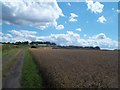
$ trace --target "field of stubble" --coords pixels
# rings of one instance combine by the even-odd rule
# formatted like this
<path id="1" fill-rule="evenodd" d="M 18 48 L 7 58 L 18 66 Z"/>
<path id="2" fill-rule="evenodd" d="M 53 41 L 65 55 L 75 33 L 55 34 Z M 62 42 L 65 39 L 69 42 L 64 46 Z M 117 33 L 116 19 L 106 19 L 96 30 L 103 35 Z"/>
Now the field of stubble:
<path id="1" fill-rule="evenodd" d="M 108 51 L 90 50 L 80 50 L 72 49 L 74 50 L 68 49 L 30 49 L 30 51 L 33 57 L 37 62 L 39 66 L 40 70 L 41 74 L 42 73 L 45 84 L 46 87 L 69 88 L 82 88 L 87 87 L 87 88 L 91 87 L 98 88 L 102 87 L 103 88 L 114 88 L 118 87 L 118 52 L 116 51 Z"/>

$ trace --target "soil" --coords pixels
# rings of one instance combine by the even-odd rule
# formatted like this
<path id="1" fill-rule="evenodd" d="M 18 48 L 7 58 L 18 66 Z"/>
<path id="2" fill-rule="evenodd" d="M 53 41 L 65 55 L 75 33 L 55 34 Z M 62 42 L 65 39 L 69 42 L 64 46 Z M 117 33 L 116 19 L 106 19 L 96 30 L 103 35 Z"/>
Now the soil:
<path id="1" fill-rule="evenodd" d="M 3 88 L 20 88 L 21 87 L 20 82 L 21 76 L 22 66 L 24 58 L 24 51 L 22 48 L 21 50 L 17 56 L 16 57 L 17 62 L 16 63 L 12 69 L 9 74 L 6 78 L 4 83 Z"/>

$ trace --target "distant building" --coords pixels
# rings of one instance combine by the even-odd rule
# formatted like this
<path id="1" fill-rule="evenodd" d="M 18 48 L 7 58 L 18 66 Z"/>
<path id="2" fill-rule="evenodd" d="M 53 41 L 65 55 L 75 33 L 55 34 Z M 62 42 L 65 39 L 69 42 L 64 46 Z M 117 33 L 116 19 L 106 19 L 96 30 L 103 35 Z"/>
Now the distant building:
<path id="1" fill-rule="evenodd" d="M 48 46 L 48 44 L 37 44 L 37 46 Z"/>

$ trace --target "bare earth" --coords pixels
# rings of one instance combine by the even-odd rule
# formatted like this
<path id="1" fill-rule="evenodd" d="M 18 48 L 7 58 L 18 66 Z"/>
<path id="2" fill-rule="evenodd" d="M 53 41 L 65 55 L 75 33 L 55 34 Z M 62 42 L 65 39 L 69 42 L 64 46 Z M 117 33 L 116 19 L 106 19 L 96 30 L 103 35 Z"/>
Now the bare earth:
<path id="1" fill-rule="evenodd" d="M 21 74 L 22 66 L 24 58 L 24 50 L 21 49 L 21 50 L 17 56 L 16 58 L 17 62 L 16 64 L 12 69 L 8 76 L 6 77 L 5 82 L 3 86 L 3 88 L 20 88 L 21 87 L 20 84 Z"/>
<path id="2" fill-rule="evenodd" d="M 48 87 L 55 87 L 70 88 L 93 87 L 113 88 L 117 88 L 118 86 L 118 52 L 116 51 L 109 51 L 91 50 L 82 50 L 72 49 L 74 50 L 68 49 L 30 49 L 31 53 L 36 61 L 37 61 L 40 67 L 41 72 L 48 83 L 47 82 Z"/>

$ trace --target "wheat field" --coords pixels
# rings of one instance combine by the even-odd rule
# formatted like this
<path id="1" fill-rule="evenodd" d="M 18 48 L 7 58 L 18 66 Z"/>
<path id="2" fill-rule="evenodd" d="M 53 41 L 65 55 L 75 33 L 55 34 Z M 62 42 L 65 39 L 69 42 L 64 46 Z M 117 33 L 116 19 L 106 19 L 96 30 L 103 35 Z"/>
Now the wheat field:
<path id="1" fill-rule="evenodd" d="M 93 50 L 89 50 L 65 49 L 51 49 L 47 48 L 41 49 L 36 48 L 38 49 L 29 49 L 33 57 L 39 66 L 40 71 L 42 74 L 44 78 L 44 81 L 46 85 L 46 87 L 69 88 L 117 88 L 118 86 L 118 51 L 111 51 Z"/>

